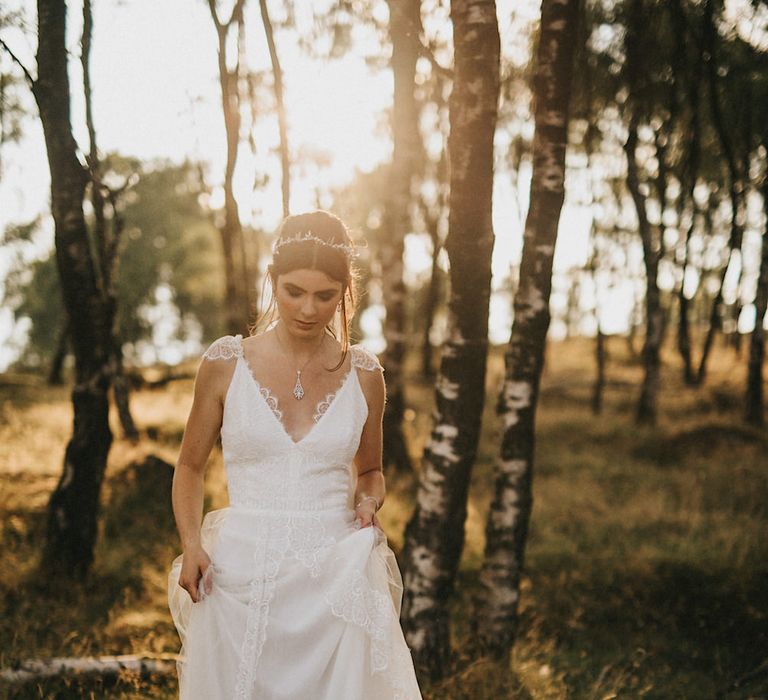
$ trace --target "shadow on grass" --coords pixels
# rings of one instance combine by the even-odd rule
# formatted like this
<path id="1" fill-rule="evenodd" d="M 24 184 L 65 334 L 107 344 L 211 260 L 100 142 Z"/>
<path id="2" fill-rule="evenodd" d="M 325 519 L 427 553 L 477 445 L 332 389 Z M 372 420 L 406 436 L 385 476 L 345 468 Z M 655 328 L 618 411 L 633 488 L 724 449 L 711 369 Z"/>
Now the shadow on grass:
<path id="1" fill-rule="evenodd" d="M 594 563 L 567 572 L 550 560 L 544 568 L 540 561 L 532 584 L 535 607 L 523 615 L 522 628 L 535 616 L 545 635 L 557 638 L 558 660 L 573 697 L 636 697 L 666 699 L 671 697 L 704 699 L 716 697 L 718 689 L 727 688 L 736 679 L 761 666 L 768 649 L 768 627 L 764 616 L 768 605 L 768 589 L 765 585 L 768 566 L 746 568 L 742 571 L 708 569 L 679 562 L 660 561 L 644 570 L 618 570 L 613 562 L 601 566 Z M 726 697 L 763 697 L 768 690 L 768 683 L 758 678 L 751 686 Z"/>
<path id="2" fill-rule="evenodd" d="M 665 435 L 654 441 L 647 441 L 636 448 L 633 454 L 635 458 L 649 460 L 661 466 L 675 465 L 686 459 L 708 456 L 715 450 L 737 450 L 749 445 L 753 445 L 765 450 L 768 445 L 764 432 L 751 426 L 736 423 L 710 422 L 701 424 Z"/>

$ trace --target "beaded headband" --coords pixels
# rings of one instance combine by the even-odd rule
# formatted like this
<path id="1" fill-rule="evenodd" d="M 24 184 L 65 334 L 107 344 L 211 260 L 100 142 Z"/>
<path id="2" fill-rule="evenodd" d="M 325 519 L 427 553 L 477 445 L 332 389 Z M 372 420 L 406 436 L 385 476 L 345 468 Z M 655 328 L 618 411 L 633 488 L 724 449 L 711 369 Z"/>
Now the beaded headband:
<path id="1" fill-rule="evenodd" d="M 311 241 L 318 243 L 324 246 L 340 250 L 350 259 L 356 255 L 355 247 L 344 243 L 331 243 L 313 234 L 311 230 L 296 234 L 289 237 L 278 239 L 273 246 L 273 254 L 277 253 L 281 247 L 288 244 Z"/>

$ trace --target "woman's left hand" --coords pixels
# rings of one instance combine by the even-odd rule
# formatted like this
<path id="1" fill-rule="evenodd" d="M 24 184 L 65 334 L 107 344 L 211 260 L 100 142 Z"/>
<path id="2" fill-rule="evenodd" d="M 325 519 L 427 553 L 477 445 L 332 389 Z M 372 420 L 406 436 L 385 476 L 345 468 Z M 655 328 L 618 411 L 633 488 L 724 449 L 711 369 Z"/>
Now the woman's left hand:
<path id="1" fill-rule="evenodd" d="M 356 529 L 361 529 L 365 527 L 374 526 L 381 528 L 379 521 L 376 514 L 376 503 L 371 499 L 363 499 L 355 508 L 355 525 Z"/>

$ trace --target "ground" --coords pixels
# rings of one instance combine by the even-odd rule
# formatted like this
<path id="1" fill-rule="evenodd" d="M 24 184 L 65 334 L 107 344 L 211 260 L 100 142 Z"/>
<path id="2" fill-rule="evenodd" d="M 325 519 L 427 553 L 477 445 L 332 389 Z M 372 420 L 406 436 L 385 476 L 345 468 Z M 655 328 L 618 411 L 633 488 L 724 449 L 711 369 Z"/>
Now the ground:
<path id="1" fill-rule="evenodd" d="M 685 388 L 675 354 L 666 352 L 658 426 L 637 428 L 633 413 L 642 369 L 624 339 L 611 339 L 605 408 L 601 416 L 591 414 L 589 403 L 594 366 L 592 341 L 578 338 L 549 345 L 538 417 L 533 516 L 525 563 L 518 642 L 508 663 L 464 658 L 471 598 L 482 558 L 484 521 L 491 492 L 498 431 L 493 408 L 503 370 L 502 348 L 492 350 L 482 442 L 472 482 L 465 549 L 453 604 L 454 642 L 461 663 L 453 676 L 423 691 L 426 700 L 671 698 L 740 700 L 768 698 L 768 444 L 765 431 L 746 427 L 741 420 L 746 361 L 729 348 L 718 348 L 705 387 Z M 132 408 L 143 437 L 136 446 L 120 439 L 117 421 L 102 500 L 102 521 L 93 571 L 87 582 L 76 584 L 41 579 L 36 569 L 44 533 L 46 501 L 57 480 L 72 421 L 67 388 L 47 388 L 41 377 L 10 373 L 0 377 L 0 668 L 29 657 L 176 653 L 179 644 L 166 604 L 167 570 L 178 549 L 169 500 L 169 472 L 144 462 L 151 454 L 173 464 L 191 399 L 190 379 L 133 394 Z M 61 682 L 1 690 L 8 698 L 174 698 L 175 679 L 124 677 L 114 684 Z M 381 520 L 396 553 L 413 504 L 414 477 L 391 475 Z M 432 387 L 414 375 L 408 386 L 407 430 L 416 466 L 430 427 Z M 215 449 L 208 468 L 206 509 L 227 505 L 221 454 Z M 414 355 L 407 366 L 415 370 L 419 359 Z"/>

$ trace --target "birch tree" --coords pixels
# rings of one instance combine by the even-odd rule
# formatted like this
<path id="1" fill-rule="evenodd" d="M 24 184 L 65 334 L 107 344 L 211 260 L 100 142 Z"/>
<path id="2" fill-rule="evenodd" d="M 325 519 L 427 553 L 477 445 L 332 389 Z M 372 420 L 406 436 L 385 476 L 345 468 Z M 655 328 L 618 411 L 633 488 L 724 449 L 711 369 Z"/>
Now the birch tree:
<path id="1" fill-rule="evenodd" d="M 495 479 L 494 494 L 487 521 L 485 553 L 480 575 L 481 586 L 473 618 L 481 647 L 495 655 L 505 654 L 513 643 L 516 626 L 519 586 L 532 503 L 531 493 L 535 431 L 535 417 L 546 338 L 550 320 L 549 303 L 554 250 L 564 193 L 565 163 L 568 126 L 568 113 L 579 0 L 542 0 L 541 28 L 534 85 L 535 121 L 530 207 L 526 219 L 519 283 L 514 299 L 514 319 L 509 343 L 505 355 L 505 376 L 497 407 L 503 428 L 499 454 L 494 470 Z"/>
<path id="2" fill-rule="evenodd" d="M 492 217 L 493 141 L 498 109 L 500 82 L 500 41 L 494 0 L 453 0 L 451 7 L 454 48 L 454 84 L 449 106 L 450 118 L 449 156 L 450 168 L 449 228 L 445 245 L 450 263 L 450 287 L 447 340 L 443 346 L 436 384 L 432 432 L 424 452 L 419 481 L 416 508 L 406 527 L 403 560 L 404 589 L 403 620 L 406 636 L 419 672 L 436 679 L 447 672 L 451 654 L 448 606 L 463 545 L 469 480 L 476 454 L 481 424 L 488 342 L 488 320 L 493 242 Z"/>

